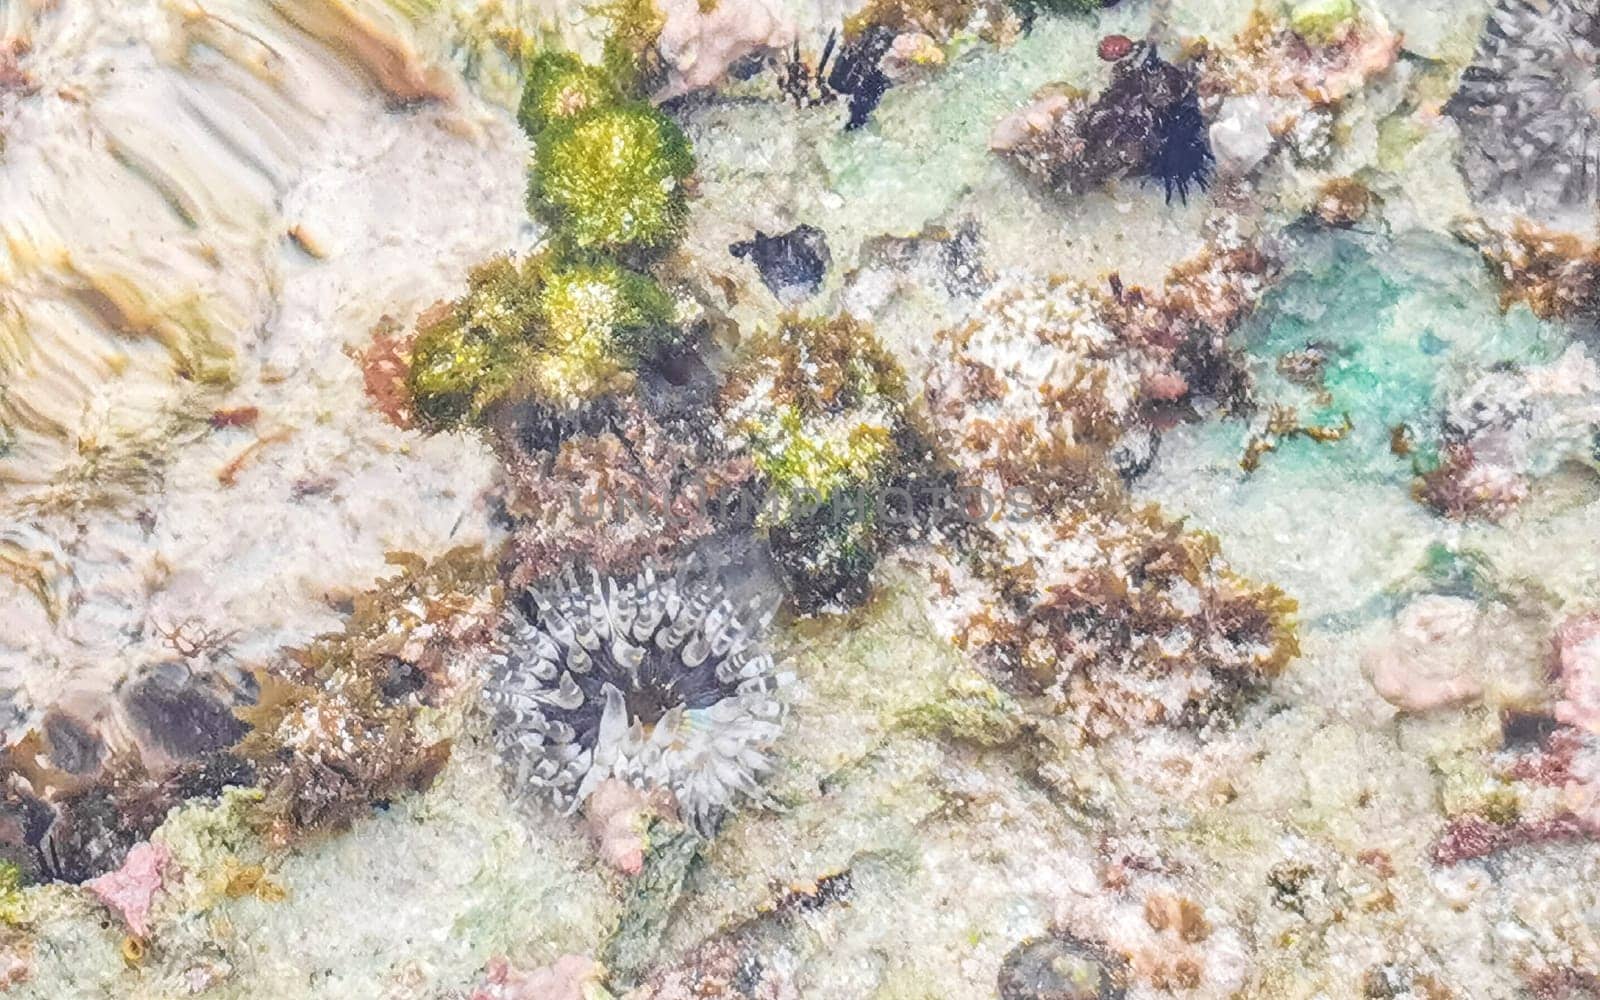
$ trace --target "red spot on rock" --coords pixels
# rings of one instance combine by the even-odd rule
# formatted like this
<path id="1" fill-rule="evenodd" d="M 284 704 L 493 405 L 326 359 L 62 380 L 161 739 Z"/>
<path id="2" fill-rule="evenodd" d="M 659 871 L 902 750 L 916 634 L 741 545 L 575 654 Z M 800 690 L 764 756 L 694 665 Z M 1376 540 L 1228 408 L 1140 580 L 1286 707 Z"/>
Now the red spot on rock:
<path id="1" fill-rule="evenodd" d="M 220 409 L 213 411 L 209 419 L 210 425 L 214 429 L 245 427 L 254 425 L 259 417 L 258 407 L 250 406 L 230 409 Z"/>
<path id="2" fill-rule="evenodd" d="M 1102 38 L 1098 45 L 1098 54 L 1101 59 L 1108 62 L 1115 62 L 1124 58 L 1132 52 L 1135 43 L 1126 35 L 1114 34 Z"/>
<path id="3" fill-rule="evenodd" d="M 1477 816 L 1465 816 L 1451 823 L 1432 850 L 1432 858 L 1435 864 L 1443 866 L 1453 865 L 1465 860 L 1480 858 L 1515 847 L 1583 838 L 1585 832 L 1576 817 L 1569 813 L 1561 813 L 1547 819 L 1513 825 L 1496 824 Z"/>

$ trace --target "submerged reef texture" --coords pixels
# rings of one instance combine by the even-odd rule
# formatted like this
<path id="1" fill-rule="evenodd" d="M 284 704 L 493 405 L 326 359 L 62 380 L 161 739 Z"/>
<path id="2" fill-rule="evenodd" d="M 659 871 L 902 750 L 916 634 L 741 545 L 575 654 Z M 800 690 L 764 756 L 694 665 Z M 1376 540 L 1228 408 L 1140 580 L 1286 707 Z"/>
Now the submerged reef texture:
<path id="1" fill-rule="evenodd" d="M 12 0 L 0 21 L 0 998 L 256 1000 L 1577 1000 L 1600 997 L 1600 13 L 1582 0 Z"/>

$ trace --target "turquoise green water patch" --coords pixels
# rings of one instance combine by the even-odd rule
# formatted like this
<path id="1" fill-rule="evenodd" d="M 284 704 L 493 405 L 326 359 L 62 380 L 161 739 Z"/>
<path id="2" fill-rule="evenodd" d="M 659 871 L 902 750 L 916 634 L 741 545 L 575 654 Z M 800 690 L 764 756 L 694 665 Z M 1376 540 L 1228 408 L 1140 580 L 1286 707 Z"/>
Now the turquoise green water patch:
<path id="1" fill-rule="evenodd" d="M 1264 457 L 1255 475 L 1331 475 L 1410 482 L 1414 457 L 1425 461 L 1435 445 L 1440 411 L 1450 395 L 1496 365 L 1541 363 L 1553 359 L 1567 343 L 1567 334 L 1519 307 L 1503 313 L 1490 277 L 1473 251 L 1436 235 L 1394 241 L 1344 234 L 1314 239 L 1297 258 L 1292 272 L 1236 340 L 1249 355 L 1261 405 L 1293 407 L 1301 426 L 1350 429 L 1340 441 L 1318 441 L 1303 435 L 1280 436 L 1275 451 Z M 1411 442 L 1411 455 L 1396 454 L 1396 437 Z M 1249 433 L 1236 424 L 1222 433 L 1240 439 Z"/>
<path id="2" fill-rule="evenodd" d="M 1492 279 L 1474 253 L 1442 236 L 1396 240 L 1342 233 L 1313 235 L 1289 256 L 1289 272 L 1233 341 L 1247 355 L 1261 409 L 1252 419 L 1222 419 L 1181 425 L 1164 434 L 1157 463 L 1137 484 L 1138 493 L 1220 536 L 1234 568 L 1277 583 L 1300 602 L 1305 621 L 1347 622 L 1386 612 L 1391 595 L 1417 583 L 1441 541 L 1451 546 L 1452 525 L 1411 498 L 1412 467 L 1437 446 L 1441 409 L 1453 394 L 1496 365 L 1541 363 L 1558 355 L 1569 339 L 1563 331 L 1519 309 L 1502 314 Z M 1293 407 L 1304 426 L 1351 428 L 1341 440 L 1320 441 L 1282 434 L 1251 473 L 1239 465 L 1272 406 Z M 1412 428 L 1412 454 L 1396 454 L 1391 445 L 1395 426 Z M 1307 362 L 1311 350 L 1321 357 L 1320 365 Z"/>

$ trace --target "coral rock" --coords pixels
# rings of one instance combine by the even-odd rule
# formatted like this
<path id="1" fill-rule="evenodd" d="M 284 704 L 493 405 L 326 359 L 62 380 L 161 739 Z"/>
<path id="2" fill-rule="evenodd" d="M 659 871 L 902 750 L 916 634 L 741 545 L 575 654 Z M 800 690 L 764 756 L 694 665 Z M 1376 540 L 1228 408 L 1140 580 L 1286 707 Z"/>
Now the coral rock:
<path id="1" fill-rule="evenodd" d="M 1567 620 L 1557 631 L 1555 638 L 1555 667 L 1562 695 L 1555 708 L 1555 715 L 1560 721 L 1600 736 L 1600 616 L 1586 615 Z"/>
<path id="2" fill-rule="evenodd" d="M 795 28 L 781 5 L 770 0 L 720 0 L 710 5 L 697 0 L 662 0 L 660 7 L 664 21 L 656 45 L 668 72 L 668 82 L 654 97 L 661 101 L 721 82 L 733 64 L 754 53 L 782 50 L 794 42 Z"/>
<path id="3" fill-rule="evenodd" d="M 85 886 L 106 905 L 120 914 L 129 930 L 136 937 L 144 938 L 149 932 L 149 917 L 154 895 L 161 888 L 163 875 L 170 860 L 170 853 L 164 845 L 146 842 L 133 846 L 119 869 L 86 882 Z"/>
<path id="4" fill-rule="evenodd" d="M 1493 636 L 1483 628 L 1483 618 L 1474 602 L 1466 599 L 1431 595 L 1415 599 L 1401 614 L 1396 635 L 1385 639 L 1382 646 L 1369 653 L 1366 665 L 1375 689 L 1387 701 L 1406 712 L 1424 712 L 1478 700 L 1484 689 L 1475 672 L 1485 643 Z"/>
<path id="5" fill-rule="evenodd" d="M 589 957 L 568 953 L 558 958 L 554 963 L 525 972 L 518 971 L 503 958 L 492 959 L 488 964 L 483 982 L 471 994 L 470 1000 L 590 1000 L 592 988 L 601 982 L 604 970 Z"/>

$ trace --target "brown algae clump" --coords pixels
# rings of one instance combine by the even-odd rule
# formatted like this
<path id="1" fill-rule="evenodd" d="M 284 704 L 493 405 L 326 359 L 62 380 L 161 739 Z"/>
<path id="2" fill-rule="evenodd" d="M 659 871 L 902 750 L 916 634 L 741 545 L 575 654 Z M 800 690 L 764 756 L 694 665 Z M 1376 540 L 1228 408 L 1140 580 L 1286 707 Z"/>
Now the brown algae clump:
<path id="1" fill-rule="evenodd" d="M 459 549 L 431 563 L 410 555 L 393 556 L 401 574 L 359 597 L 341 632 L 327 635 L 258 673 L 261 691 L 257 705 L 240 713 L 253 730 L 240 742 L 240 752 L 255 765 L 265 796 L 262 807 L 266 824 L 276 838 L 289 839 L 306 830 L 340 828 L 367 811 L 372 803 L 428 787 L 448 759 L 454 726 L 448 723 L 459 696 L 489 653 L 499 614 L 499 589 L 492 562 L 475 549 Z"/>

